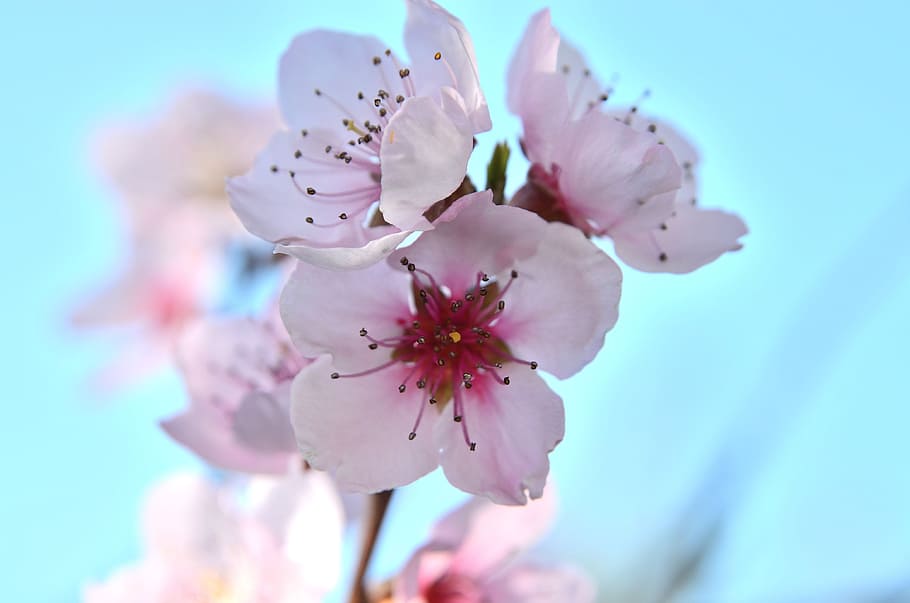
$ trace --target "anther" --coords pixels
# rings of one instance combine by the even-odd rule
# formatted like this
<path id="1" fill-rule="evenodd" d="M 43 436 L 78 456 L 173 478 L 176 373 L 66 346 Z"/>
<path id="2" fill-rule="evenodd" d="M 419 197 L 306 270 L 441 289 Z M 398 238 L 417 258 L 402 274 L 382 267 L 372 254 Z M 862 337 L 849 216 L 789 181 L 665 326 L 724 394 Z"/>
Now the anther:
<path id="1" fill-rule="evenodd" d="M 399 261 L 402 266 L 407 266 L 409 263 L 409 261 L 407 257 L 405 256 L 403 256 Z"/>
<path id="2" fill-rule="evenodd" d="M 439 60 L 442 58 L 441 52 L 436 52 L 434 55 L 434 60 L 438 61 Z"/>
<path id="3" fill-rule="evenodd" d="M 302 156 L 302 153 L 299 149 L 294 151 L 294 157 L 298 159 Z"/>
<path id="4" fill-rule="evenodd" d="M 407 267 L 408 271 L 410 272 L 414 272 L 416 269 L 416 265 L 412 263 L 409 263 Z"/>
<path id="5" fill-rule="evenodd" d="M 666 229 L 667 231 L 667 225 L 665 223 L 661 223 L 663 224 L 660 224 L 660 229 L 665 231 Z"/>
<path id="6" fill-rule="evenodd" d="M 400 104 L 404 102 L 405 98 L 403 95 L 400 94 L 396 96 L 396 102 Z"/>
<path id="7" fill-rule="evenodd" d="M 657 127 L 656 126 L 656 125 L 652 123 L 653 124 L 649 124 L 648 129 L 648 131 L 652 133 L 656 132 Z"/>
<path id="8" fill-rule="evenodd" d="M 473 383 L 469 381 L 465 381 L 464 384 L 465 389 L 470 389 L 473 387 Z"/>
<path id="9" fill-rule="evenodd" d="M 489 291 L 485 288 L 481 288 L 480 287 L 479 292 L 481 296 L 486 296 L 488 292 Z"/>
<path id="10" fill-rule="evenodd" d="M 351 121 L 349 119 L 345 118 L 342 119 L 342 124 L 346 127 L 350 125 L 351 123 Z"/>
<path id="11" fill-rule="evenodd" d="M 306 129 L 302 129 L 301 132 L 300 131 L 302 137 L 306 137 L 308 134 L 308 130 Z"/>
<path id="12" fill-rule="evenodd" d="M 314 223 L 314 219 L 311 217 L 309 216 L 305 218 L 305 220 L 308 224 L 312 224 Z"/>
<path id="13" fill-rule="evenodd" d="M 361 337 L 365 337 L 368 333 L 368 332 L 365 328 L 361 328 L 359 332 L 359 334 Z"/>
<path id="14" fill-rule="evenodd" d="M 376 343 L 372 343 L 368 346 L 370 350 L 375 350 L 378 348 L 378 344 Z"/>
<path id="15" fill-rule="evenodd" d="M 421 379 L 416 382 L 416 385 L 418 389 L 424 389 L 426 386 L 426 381 L 425 381 Z"/>
<path id="16" fill-rule="evenodd" d="M 358 100 L 362 100 L 366 97 L 364 97 L 364 93 L 362 91 L 358 91 L 357 96 Z"/>
<path id="17" fill-rule="evenodd" d="M 314 91 L 316 96 L 321 96 L 322 94 L 321 90 L 317 88 Z"/>
<path id="18" fill-rule="evenodd" d="M 325 153 L 330 153 L 332 149 L 332 146 L 330 145 L 326 145 L 326 146 L 324 149 Z"/>
<path id="19" fill-rule="evenodd" d="M 505 385 L 509 385 L 511 383 L 510 378 L 511 377 L 507 376 L 503 378 L 503 382 Z"/>
<path id="20" fill-rule="evenodd" d="M 346 220 L 348 217 L 346 213 L 345 212 L 341 212 L 338 217 L 342 220 Z"/>
<path id="21" fill-rule="evenodd" d="M 505 307 L 505 302 L 504 300 L 500 300 L 497 306 L 499 311 L 503 311 Z"/>
<path id="22" fill-rule="evenodd" d="M 292 170 L 289 170 L 288 173 L 289 175 L 292 179 L 295 178 L 296 173 Z"/>
<path id="23" fill-rule="evenodd" d="M 377 56 L 374 56 L 372 60 L 373 64 L 375 65 L 379 65 L 381 62 L 381 58 Z"/>
<path id="24" fill-rule="evenodd" d="M 511 272 L 511 276 L 513 279 L 518 277 L 518 271 L 513 269 Z"/>
<path id="25" fill-rule="evenodd" d="M 277 166 L 278 165 L 274 165 L 270 166 L 270 171 L 273 173 L 277 173 L 279 169 Z"/>
<path id="26" fill-rule="evenodd" d="M 404 393 L 406 390 L 406 385 L 404 384 L 400 384 L 398 388 L 399 393 Z"/>
<path id="27" fill-rule="evenodd" d="M 664 262 L 666 262 L 668 258 L 667 254 L 663 252 L 661 252 L 659 256 L 659 261 Z"/>
<path id="28" fill-rule="evenodd" d="M 316 192 L 315 188 L 311 187 L 307 187 L 306 190 L 307 194 L 312 196 L 316 194 Z"/>
<path id="29" fill-rule="evenodd" d="M 481 280 L 484 282 L 488 282 L 490 279 L 490 278 L 485 272 L 482 276 Z"/>
<path id="30" fill-rule="evenodd" d="M 408 68 L 404 68 L 399 70 L 399 74 L 402 79 L 408 76 L 410 72 Z"/>
<path id="31" fill-rule="evenodd" d="M 429 404 L 433 405 L 437 403 L 437 400 L 433 397 L 432 396 L 429 400 Z"/>
<path id="32" fill-rule="evenodd" d="M 379 98 L 375 98 L 373 102 L 374 106 L 378 108 L 381 104 L 381 99 Z"/>
<path id="33" fill-rule="evenodd" d="M 380 108 L 379 111 L 379 116 L 381 117 L 385 117 L 387 113 L 387 110 L 384 108 Z"/>
<path id="34" fill-rule="evenodd" d="M 416 433 L 412 431 L 412 432 L 409 433 L 408 438 L 411 442 L 412 441 L 416 438 Z"/>
<path id="35" fill-rule="evenodd" d="M 391 51 L 390 49 L 386 49 L 384 52 L 387 57 L 389 57 L 391 55 Z"/>
<path id="36" fill-rule="evenodd" d="M 530 367 L 532 370 L 536 370 L 538 367 L 538 363 L 535 361 L 531 361 L 530 363 Z"/>
<path id="37" fill-rule="evenodd" d="M 473 294 L 469 293 L 468 292 L 465 296 L 465 300 L 471 302 L 475 300 L 475 296 Z"/>
<path id="38" fill-rule="evenodd" d="M 468 372 L 464 372 L 463 375 L 463 381 L 471 381 L 473 377 L 473 375 L 472 374 Z"/>
<path id="39" fill-rule="evenodd" d="M 469 445 L 469 451 L 473 452 L 476 448 L 476 442 L 471 442 Z"/>
<path id="40" fill-rule="evenodd" d="M 338 379 L 340 376 L 341 375 L 337 372 L 334 372 L 329 376 L 333 379 Z"/>
<path id="41" fill-rule="evenodd" d="M 457 415 L 455 416 L 454 417 L 454 421 L 459 423 L 462 421 L 462 417 L 461 415 Z"/>
<path id="42" fill-rule="evenodd" d="M 422 336 L 421 336 L 416 339 L 417 344 L 421 344 L 421 345 L 425 344 L 426 341 L 424 337 Z"/>
<path id="43" fill-rule="evenodd" d="M 444 366 L 445 364 L 445 360 L 441 358 L 436 361 L 437 366 Z"/>

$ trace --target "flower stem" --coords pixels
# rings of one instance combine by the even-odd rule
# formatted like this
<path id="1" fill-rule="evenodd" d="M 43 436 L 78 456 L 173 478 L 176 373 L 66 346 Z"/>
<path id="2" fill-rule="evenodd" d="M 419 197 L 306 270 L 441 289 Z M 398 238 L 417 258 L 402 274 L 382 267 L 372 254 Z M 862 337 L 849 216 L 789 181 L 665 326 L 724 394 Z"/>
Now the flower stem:
<path id="1" fill-rule="evenodd" d="M 370 603 L 364 581 L 380 530 L 394 490 L 387 490 L 369 496 L 367 513 L 363 525 L 363 536 L 357 568 L 353 580 L 348 603 Z"/>

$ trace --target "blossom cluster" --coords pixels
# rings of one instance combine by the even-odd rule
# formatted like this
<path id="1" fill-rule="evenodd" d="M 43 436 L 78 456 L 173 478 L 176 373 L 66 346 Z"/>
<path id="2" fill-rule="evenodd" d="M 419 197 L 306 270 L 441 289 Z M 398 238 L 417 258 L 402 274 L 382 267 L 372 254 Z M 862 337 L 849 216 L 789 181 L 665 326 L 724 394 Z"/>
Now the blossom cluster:
<path id="1" fill-rule="evenodd" d="M 269 111 L 230 114 L 219 101 L 182 101 L 178 124 L 144 133 L 144 144 L 184 148 L 172 138 L 209 139 L 196 154 L 158 166 L 170 178 L 159 178 L 130 160 L 130 143 L 121 143 L 107 169 L 134 209 L 135 264 L 115 290 L 76 313 L 81 322 L 134 320 L 151 326 L 158 347 L 172 349 L 191 401 L 187 410 L 160 423 L 167 434 L 225 475 L 217 485 L 198 477 L 176 477 L 152 495 L 147 514 L 148 558 L 85 593 L 88 603 L 120 600 L 144 583 L 148 601 L 321 601 L 337 579 L 342 503 L 335 492 L 376 493 L 400 488 L 440 467 L 450 484 L 477 497 L 441 520 L 398 577 L 375 587 L 375 602 L 591 601 L 592 584 L 575 570 L 512 562 L 513 553 L 534 543 L 554 514 L 549 455 L 565 436 L 564 402 L 539 373 L 566 380 L 594 360 L 618 317 L 623 272 L 601 243 L 610 238 L 616 257 L 629 268 L 647 272 L 689 273 L 740 247 L 746 227 L 737 215 L 699 206 L 697 153 L 689 141 L 669 124 L 613 103 L 614 89 L 603 86 L 579 52 L 552 26 L 548 9 L 533 15 L 508 67 L 506 107 L 521 120 L 520 147 L 529 164 L 526 178 L 509 196 L 504 186 L 509 146 L 497 145 L 481 190 L 467 172 L 478 138 L 494 127 L 471 37 L 462 21 L 431 0 L 407 0 L 403 57 L 373 36 L 315 29 L 297 36 L 279 60 L 278 101 L 283 128 Z M 281 288 L 258 316 L 211 316 L 212 281 L 239 247 L 246 271 L 272 271 Z M 227 197 L 239 223 L 286 261 L 268 262 L 225 209 L 220 178 L 229 175 Z M 221 141 L 221 119 L 239 131 Z M 151 217 L 168 228 L 147 229 Z"/>

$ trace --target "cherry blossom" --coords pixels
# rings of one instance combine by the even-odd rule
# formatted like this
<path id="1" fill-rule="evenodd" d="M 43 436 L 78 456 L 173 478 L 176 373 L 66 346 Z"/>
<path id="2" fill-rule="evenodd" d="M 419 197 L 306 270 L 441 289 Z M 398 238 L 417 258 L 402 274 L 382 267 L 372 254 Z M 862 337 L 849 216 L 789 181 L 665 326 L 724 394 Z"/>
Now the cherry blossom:
<path id="1" fill-rule="evenodd" d="M 289 418 L 291 380 L 306 363 L 293 348 L 280 322 L 248 318 L 203 319 L 187 328 L 179 340 L 176 353 L 191 399 L 190 407 L 184 413 L 162 422 L 161 426 L 169 435 L 211 463 L 222 468 L 253 473 L 286 473 L 289 467 L 299 457 Z"/>
<path id="2" fill-rule="evenodd" d="M 196 207 L 177 208 L 167 219 L 165 235 L 143 237 L 134 244 L 134 250 L 125 268 L 109 284 L 79 304 L 72 312 L 71 321 L 75 327 L 114 329 L 123 348 L 94 378 L 102 389 L 121 387 L 147 376 L 170 363 L 174 344 L 182 329 L 211 306 L 221 287 L 225 263 L 224 251 L 209 244 L 207 223 Z"/>
<path id="3" fill-rule="evenodd" d="M 111 280 L 73 309 L 71 323 L 80 328 L 119 327 L 124 336 L 124 348 L 96 378 L 103 388 L 126 385 L 160 368 L 168 362 L 176 336 L 187 323 L 215 304 L 226 269 L 226 247 L 240 240 L 256 241 L 247 235 L 231 212 L 224 188 L 225 177 L 247 168 L 250 155 L 263 144 L 277 122 L 275 111 L 259 106 L 245 106 L 203 89 L 180 92 L 163 114 L 147 122 L 124 122 L 104 128 L 96 143 L 95 155 L 102 176 L 111 185 L 127 227 L 125 262 Z"/>
<path id="4" fill-rule="evenodd" d="M 327 476 L 308 472 L 281 479 L 256 478 L 240 489 L 230 482 L 216 486 L 199 476 L 188 473 L 177 474 L 156 485 L 147 498 L 143 519 L 146 554 L 144 559 L 117 571 L 104 582 L 88 586 L 84 592 L 84 603 L 199 603 L 257 602 L 262 603 L 320 602 L 339 578 L 342 530 L 342 515 L 339 500 Z"/>
<path id="5" fill-rule="evenodd" d="M 253 234 L 277 244 L 279 250 L 320 266 L 347 269 L 365 266 L 387 255 L 413 231 L 433 227 L 424 214 L 434 204 L 448 197 L 463 181 L 475 134 L 491 128 L 488 109 L 479 84 L 473 45 L 463 23 L 430 0 L 409 0 L 404 37 L 411 62 L 406 63 L 375 37 L 322 30 L 309 31 L 296 37 L 281 59 L 279 73 L 279 100 L 288 129 L 275 135 L 250 172 L 229 182 L 228 190 L 238 217 Z"/>
<path id="6" fill-rule="evenodd" d="M 549 467 L 547 455 L 564 436 L 563 402 L 535 371 L 540 368 L 559 378 L 569 377 L 593 359 L 616 320 L 621 278 L 618 267 L 574 228 L 546 221 L 523 209 L 492 205 L 492 193 L 485 191 L 460 198 L 438 221 L 436 228 L 382 262 L 356 272 L 330 272 L 313 265 L 299 264 L 281 297 L 281 313 L 293 341 L 305 357 L 327 354 L 300 372 L 292 387 L 292 420 L 300 449 L 313 468 L 332 470 L 342 488 L 370 492 L 407 484 L 441 464 L 451 484 L 503 504 L 521 504 L 540 496 Z"/>
<path id="7" fill-rule="evenodd" d="M 548 486 L 542 498 L 523 507 L 506 507 L 495 505 L 483 499 L 475 498 L 448 514 L 434 526 L 427 544 L 416 551 L 396 580 L 391 603 L 481 603 L 489 600 L 498 603 L 587 603 L 594 600 L 594 586 L 590 579 L 574 568 L 563 566 L 549 566 L 521 559 L 521 554 L 548 531 L 555 516 L 555 498 Z"/>
<path id="8" fill-rule="evenodd" d="M 602 86 L 585 63 L 582 54 L 564 40 L 550 23 L 549 12 L 546 8 L 533 16 L 510 64 L 508 102 L 510 110 L 522 119 L 524 134 L 522 138 L 523 149 L 531 163 L 527 184 L 516 193 L 512 204 L 535 211 L 546 219 L 572 224 L 589 236 L 608 236 L 614 240 L 618 257 L 637 269 L 659 272 L 688 272 L 717 258 L 722 252 L 739 249 L 738 238 L 747 232 L 741 220 L 732 214 L 697 208 L 691 203 L 695 163 L 691 145 L 670 128 L 652 120 L 638 119 L 636 106 L 622 113 L 605 114 L 600 108 L 613 91 Z"/>
<path id="9" fill-rule="evenodd" d="M 689 140 L 666 122 L 644 116 L 636 111 L 613 111 L 614 118 L 621 119 L 639 131 L 648 132 L 672 151 L 683 170 L 682 186 L 672 197 L 672 214 L 656 228 L 644 229 L 619 227 L 611 232 L 617 255 L 627 264 L 643 271 L 658 272 L 687 273 L 713 261 L 726 252 L 743 248 L 738 239 L 749 232 L 742 219 L 737 215 L 717 209 L 707 209 L 698 205 L 699 190 L 696 170 L 700 160 L 698 152 Z"/>

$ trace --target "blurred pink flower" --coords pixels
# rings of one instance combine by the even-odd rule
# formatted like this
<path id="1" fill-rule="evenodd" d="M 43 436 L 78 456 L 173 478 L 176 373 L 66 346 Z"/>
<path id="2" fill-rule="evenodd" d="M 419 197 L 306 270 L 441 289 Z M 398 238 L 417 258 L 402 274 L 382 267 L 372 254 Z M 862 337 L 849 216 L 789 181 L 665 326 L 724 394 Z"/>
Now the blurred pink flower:
<path id="1" fill-rule="evenodd" d="M 319 602 L 339 579 L 342 530 L 342 514 L 337 496 L 327 476 L 312 471 L 278 480 L 257 477 L 241 489 L 229 483 L 216 487 L 201 477 L 193 474 L 177 474 L 156 485 L 146 501 L 143 525 L 147 557 L 118 571 L 103 583 L 90 585 L 84 591 L 84 603 L 229 603 L 296 603 Z"/>
<path id="2" fill-rule="evenodd" d="M 190 409 L 177 416 L 162 422 L 162 427 L 171 437 L 214 465 L 231 470 L 255 473 L 285 473 L 299 456 L 289 417 L 291 380 L 307 362 L 294 350 L 277 317 L 273 321 L 247 318 L 203 319 L 188 327 L 177 344 L 177 359 L 191 398 Z"/>
<path id="3" fill-rule="evenodd" d="M 508 108 L 523 120 L 523 149 L 532 163 L 527 184 L 516 193 L 512 204 L 535 211 L 547 219 L 573 224 L 589 236 L 609 236 L 614 240 L 617 253 L 628 265 L 647 271 L 686 273 L 717 258 L 722 252 L 739 249 L 738 238 L 747 232 L 739 217 L 718 211 L 704 211 L 692 205 L 692 146 L 666 126 L 657 127 L 657 122 L 634 119 L 634 108 L 619 117 L 602 113 L 600 107 L 608 98 L 611 90 L 604 89 L 587 67 L 581 54 L 563 39 L 551 25 L 548 8 L 533 16 L 512 60 L 508 75 Z M 686 183 L 679 164 L 685 165 Z"/>
<path id="4" fill-rule="evenodd" d="M 521 508 L 497 506 L 485 500 L 475 498 L 442 519 L 434 528 L 427 543 L 415 552 L 396 581 L 392 601 L 396 603 L 483 603 L 489 601 L 497 603 L 591 603 L 594 599 L 594 587 L 592 581 L 576 569 L 564 566 L 553 567 L 516 559 L 548 531 L 555 515 L 554 497 L 548 487 L 542 498 Z"/>
<path id="5" fill-rule="evenodd" d="M 248 174 L 231 180 L 228 188 L 234 208 L 248 230 L 262 238 L 279 244 L 279 250 L 316 265 L 335 268 L 358 268 L 375 262 L 392 251 L 412 231 L 432 228 L 424 212 L 457 189 L 464 179 L 474 134 L 491 129 L 488 107 L 480 89 L 472 41 L 460 20 L 429 0 L 407 0 L 408 17 L 403 38 L 412 62 L 408 68 L 375 37 L 320 30 L 309 31 L 296 37 L 280 61 L 278 98 L 289 130 L 276 134 Z M 372 212 L 377 201 L 381 215 Z"/>
<path id="6" fill-rule="evenodd" d="M 265 142 L 278 120 L 271 109 L 240 105 L 209 91 L 181 92 L 164 114 L 145 124 L 127 123 L 107 128 L 100 136 L 96 154 L 100 170 L 113 186 L 115 197 L 122 210 L 127 229 L 125 264 L 107 286 L 79 304 L 72 314 L 72 321 L 77 327 L 131 326 L 127 347 L 97 378 L 103 387 L 122 385 L 158 369 L 170 356 L 175 337 L 189 320 L 214 305 L 222 284 L 227 247 L 239 237 L 252 241 L 232 214 L 224 189 L 226 178 L 247 168 L 250 155 Z"/>
<path id="7" fill-rule="evenodd" d="M 441 464 L 451 484 L 503 504 L 521 504 L 540 496 L 549 469 L 548 454 L 564 436 L 563 402 L 532 369 L 539 367 L 562 379 L 571 376 L 593 359 L 616 320 L 621 277 L 618 267 L 574 228 L 545 221 L 522 209 L 492 205 L 489 190 L 460 198 L 437 222 L 437 227 L 385 261 L 357 272 L 333 272 L 300 263 L 281 296 L 281 314 L 299 352 L 310 358 L 329 353 L 300 372 L 292 388 L 292 422 L 304 457 L 317 469 L 333 470 L 341 487 L 361 491 L 377 491 L 407 484 Z"/>

